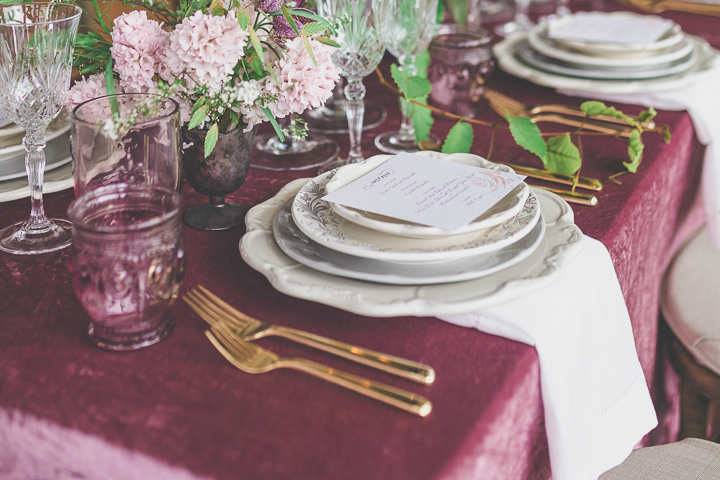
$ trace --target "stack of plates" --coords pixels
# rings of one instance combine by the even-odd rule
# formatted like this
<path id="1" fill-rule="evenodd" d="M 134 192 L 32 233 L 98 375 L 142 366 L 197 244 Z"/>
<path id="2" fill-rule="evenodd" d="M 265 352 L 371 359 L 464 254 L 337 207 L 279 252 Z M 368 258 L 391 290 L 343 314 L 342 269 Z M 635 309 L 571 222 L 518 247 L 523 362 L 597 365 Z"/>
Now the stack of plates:
<path id="1" fill-rule="evenodd" d="M 584 12 L 540 23 L 529 32 L 515 36 L 496 45 L 495 53 L 502 68 L 511 73 L 544 85 L 560 88 L 594 89 L 606 93 L 625 93 L 681 87 L 693 80 L 695 74 L 712 68 L 716 55 L 704 40 L 685 34 L 677 24 L 667 19 L 625 12 Z M 660 26 L 664 31 L 652 40 L 619 43 L 608 40 L 588 39 L 580 40 L 557 33 L 569 30 L 581 24 L 616 25 L 629 29 L 641 29 L 650 22 Z"/>
<path id="2" fill-rule="evenodd" d="M 22 142 L 24 130 L 16 125 L 12 124 L 7 124 L 0 128 L 0 201 L 9 201 L 29 195 L 29 189 L 27 185 L 25 165 L 25 152 Z M 70 124 L 66 117 L 62 116 L 57 119 L 50 125 L 46 137 L 46 181 L 44 185 L 44 191 L 48 193 L 65 189 L 72 186 L 72 175 L 69 134 Z"/>
<path id="3" fill-rule="evenodd" d="M 563 200 L 546 192 L 535 191 L 523 183 L 487 213 L 462 229 L 452 232 L 406 222 L 326 202 L 322 197 L 377 167 L 391 157 L 383 154 L 360 164 L 346 166 L 311 179 L 303 179 L 290 183 L 274 198 L 253 208 L 245 219 L 249 230 L 241 241 L 241 252 L 246 262 L 266 275 L 276 288 L 288 294 L 340 307 L 363 314 L 383 316 L 411 314 L 426 315 L 466 311 L 539 284 L 556 270 L 580 238 L 580 233 L 573 223 L 571 210 Z M 441 169 L 443 162 L 453 161 L 495 170 L 512 171 L 509 167 L 491 163 L 478 156 L 466 154 L 445 155 L 432 152 L 422 152 L 414 155 L 435 156 Z"/>

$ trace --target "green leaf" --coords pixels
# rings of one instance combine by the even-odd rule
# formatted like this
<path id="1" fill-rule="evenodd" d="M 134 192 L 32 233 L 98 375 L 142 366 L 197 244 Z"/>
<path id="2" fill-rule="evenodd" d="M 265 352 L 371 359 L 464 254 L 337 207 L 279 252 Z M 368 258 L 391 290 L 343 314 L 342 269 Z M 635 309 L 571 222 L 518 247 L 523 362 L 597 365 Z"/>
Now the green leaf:
<path id="1" fill-rule="evenodd" d="M 339 48 L 340 44 L 328 37 L 324 36 L 318 36 L 320 37 L 316 37 L 316 40 L 323 44 L 337 48 Z"/>
<path id="2" fill-rule="evenodd" d="M 92 3 L 95 14 L 95 19 L 105 33 L 109 35 L 112 33 L 108 26 L 104 19 L 103 15 L 97 0 L 92 0 Z"/>
<path id="3" fill-rule="evenodd" d="M 638 122 L 634 118 L 611 106 L 608 106 L 602 102 L 598 101 L 585 101 L 580 106 L 581 110 L 587 115 L 590 116 L 605 115 L 622 120 L 632 126 L 638 126 Z"/>
<path id="4" fill-rule="evenodd" d="M 466 122 L 458 121 L 450 130 L 447 135 L 441 149 L 442 153 L 469 153 L 472 146 L 474 136 L 472 126 Z"/>
<path id="5" fill-rule="evenodd" d="M 582 162 L 579 150 L 574 144 L 569 134 L 567 133 L 559 136 L 554 136 L 547 139 L 547 159 L 545 163 L 545 168 L 551 172 L 563 175 L 572 176 L 580 169 Z"/>
<path id="6" fill-rule="evenodd" d="M 414 105 L 410 105 L 410 116 L 414 129 L 416 142 L 421 142 L 427 140 L 430 136 L 430 132 L 434 122 L 431 111 L 429 109 Z"/>
<path id="7" fill-rule="evenodd" d="M 263 49 L 260 41 L 253 27 L 251 25 L 248 30 L 249 36 L 258 61 L 260 65 L 264 68 L 263 57 Z"/>
<path id="8" fill-rule="evenodd" d="M 428 79 L 418 76 L 411 76 L 406 79 L 404 94 L 407 98 L 417 99 L 426 97 L 430 93 L 431 89 L 431 85 Z"/>
<path id="9" fill-rule="evenodd" d="M 209 105 L 205 104 L 196 109 L 192 114 L 187 126 L 188 129 L 193 129 L 199 126 L 205 119 L 209 110 Z"/>
<path id="10" fill-rule="evenodd" d="M 104 75 L 106 90 L 107 95 L 116 95 L 116 88 L 114 75 L 113 68 L 113 61 L 110 59 L 107 64 L 105 70 Z M 120 114 L 119 105 L 116 96 L 111 96 L 109 100 L 113 117 L 118 117 Z"/>
<path id="11" fill-rule="evenodd" d="M 250 18 L 247 12 L 240 10 L 237 18 L 239 26 L 244 30 L 248 28 L 250 22 Z"/>
<path id="12" fill-rule="evenodd" d="M 430 54 L 428 49 L 416 54 L 415 63 L 415 67 L 417 72 L 417 76 L 424 78 L 428 78 L 428 70 L 430 63 L 431 59 Z"/>
<path id="13" fill-rule="evenodd" d="M 548 152 L 547 145 L 544 140 L 538 127 L 528 117 L 516 116 L 506 116 L 513 139 L 517 144 L 526 150 L 535 155 L 545 163 L 547 158 Z"/>
<path id="14" fill-rule="evenodd" d="M 283 130 L 277 121 L 277 120 L 270 110 L 266 107 L 262 107 L 261 109 L 269 121 L 274 130 L 276 135 L 281 142 L 285 140 L 285 136 Z"/>
<path id="15" fill-rule="evenodd" d="M 300 30 L 298 27 L 297 23 L 293 17 L 289 7 L 284 3 L 281 8 L 282 15 L 285 19 L 293 31 L 296 35 L 300 35 Z"/>
<path id="16" fill-rule="evenodd" d="M 437 5 L 436 18 L 436 22 L 437 24 L 441 24 L 443 22 L 444 18 L 444 14 L 445 10 L 443 1 L 439 0 Z"/>
<path id="17" fill-rule="evenodd" d="M 407 88 L 406 84 L 408 76 L 407 73 L 400 69 L 398 65 L 393 63 L 390 68 L 391 77 L 398 87 L 399 90 L 404 94 Z"/>
<path id="18" fill-rule="evenodd" d="M 642 160 L 644 150 L 644 146 L 640 132 L 637 129 L 631 132 L 628 142 L 628 146 L 627 149 L 629 161 L 623 162 L 623 164 L 628 171 L 635 174 Z"/>
<path id="19" fill-rule="evenodd" d="M 648 109 L 644 110 L 638 114 L 637 119 L 640 123 L 645 123 L 651 121 L 655 118 L 657 114 L 656 110 L 652 107 L 648 108 Z"/>
<path id="20" fill-rule="evenodd" d="M 327 28 L 327 24 L 320 22 L 311 22 L 303 25 L 301 31 L 302 35 L 307 36 L 312 36 L 324 32 Z"/>
<path id="21" fill-rule="evenodd" d="M 219 135 L 219 128 L 217 123 L 214 123 L 209 129 L 205 137 L 204 144 L 204 157 L 207 158 L 211 155 L 217 143 Z"/>

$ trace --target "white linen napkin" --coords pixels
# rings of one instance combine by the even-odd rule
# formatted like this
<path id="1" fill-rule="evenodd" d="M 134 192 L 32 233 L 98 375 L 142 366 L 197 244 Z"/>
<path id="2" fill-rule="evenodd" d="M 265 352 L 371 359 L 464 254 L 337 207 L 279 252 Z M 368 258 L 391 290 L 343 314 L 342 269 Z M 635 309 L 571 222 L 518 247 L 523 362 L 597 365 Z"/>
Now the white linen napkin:
<path id="1" fill-rule="evenodd" d="M 621 103 L 633 104 L 667 110 L 687 110 L 691 117 L 699 141 L 706 146 L 704 161 L 702 183 L 702 193 L 709 231 L 714 245 L 720 249 L 720 150 L 716 147 L 720 139 L 720 96 L 718 90 L 720 83 L 720 64 L 716 61 L 715 68 L 698 76 L 698 80 L 692 85 L 683 89 L 625 95 L 608 95 L 591 91 L 561 90 L 564 94 L 586 98 L 592 98 Z"/>
<path id="2" fill-rule="evenodd" d="M 442 317 L 446 321 L 534 345 L 538 352 L 545 420 L 553 480 L 591 480 L 623 461 L 645 434 L 657 425 L 657 419 L 637 354 L 628 312 L 609 253 L 601 242 L 585 236 L 582 240 L 575 258 L 565 266 L 551 284 L 524 297 L 474 313 Z"/>

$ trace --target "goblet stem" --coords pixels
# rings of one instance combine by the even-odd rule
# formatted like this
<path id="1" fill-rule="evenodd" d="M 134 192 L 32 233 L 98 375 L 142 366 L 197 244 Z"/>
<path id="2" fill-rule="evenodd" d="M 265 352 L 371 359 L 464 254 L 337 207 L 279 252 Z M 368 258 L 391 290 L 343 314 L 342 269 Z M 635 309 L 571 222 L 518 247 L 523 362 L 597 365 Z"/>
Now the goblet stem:
<path id="1" fill-rule="evenodd" d="M 402 117 L 400 129 L 398 133 L 398 139 L 404 143 L 415 143 L 415 134 L 414 127 L 411 120 L 411 113 L 413 106 L 401 98 L 400 101 L 400 106 Z M 417 73 L 415 55 L 406 55 L 400 58 L 401 68 L 410 76 L 415 76 Z"/>
<path id="2" fill-rule="evenodd" d="M 348 163 L 356 163 L 363 160 L 361 142 L 364 111 L 364 99 L 366 91 L 361 78 L 350 77 L 344 90 L 346 101 L 346 111 L 350 141 L 350 147 L 348 157 Z"/>
<path id="3" fill-rule="evenodd" d="M 26 230 L 30 233 L 38 233 L 49 229 L 51 225 L 45 214 L 43 204 L 43 189 L 44 173 L 46 161 L 45 148 L 46 144 L 45 139 L 46 128 L 41 127 L 32 130 L 28 130 L 23 140 L 23 144 L 26 152 L 25 158 L 26 168 L 31 196 L 31 210 L 30 217 L 26 225 Z"/>
<path id="4" fill-rule="evenodd" d="M 531 23 L 529 16 L 529 12 L 530 0 L 516 0 L 516 10 L 514 19 L 515 23 L 521 26 L 525 26 Z"/>

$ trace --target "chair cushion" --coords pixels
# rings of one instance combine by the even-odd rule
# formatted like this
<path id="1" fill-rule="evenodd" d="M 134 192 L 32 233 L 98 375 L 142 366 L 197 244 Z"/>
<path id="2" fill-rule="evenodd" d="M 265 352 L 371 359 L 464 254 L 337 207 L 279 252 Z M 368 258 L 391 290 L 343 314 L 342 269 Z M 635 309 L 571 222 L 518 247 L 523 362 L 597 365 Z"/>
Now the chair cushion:
<path id="1" fill-rule="evenodd" d="M 712 245 L 706 228 L 690 241 L 675 258 L 666 276 L 662 307 L 663 316 L 677 337 L 698 362 L 720 375 L 720 251 Z"/>
<path id="2" fill-rule="evenodd" d="M 637 449 L 620 465 L 603 474 L 599 480 L 720 480 L 720 445 L 709 441 L 693 438 L 687 438 L 682 441 L 660 446 Z"/>

